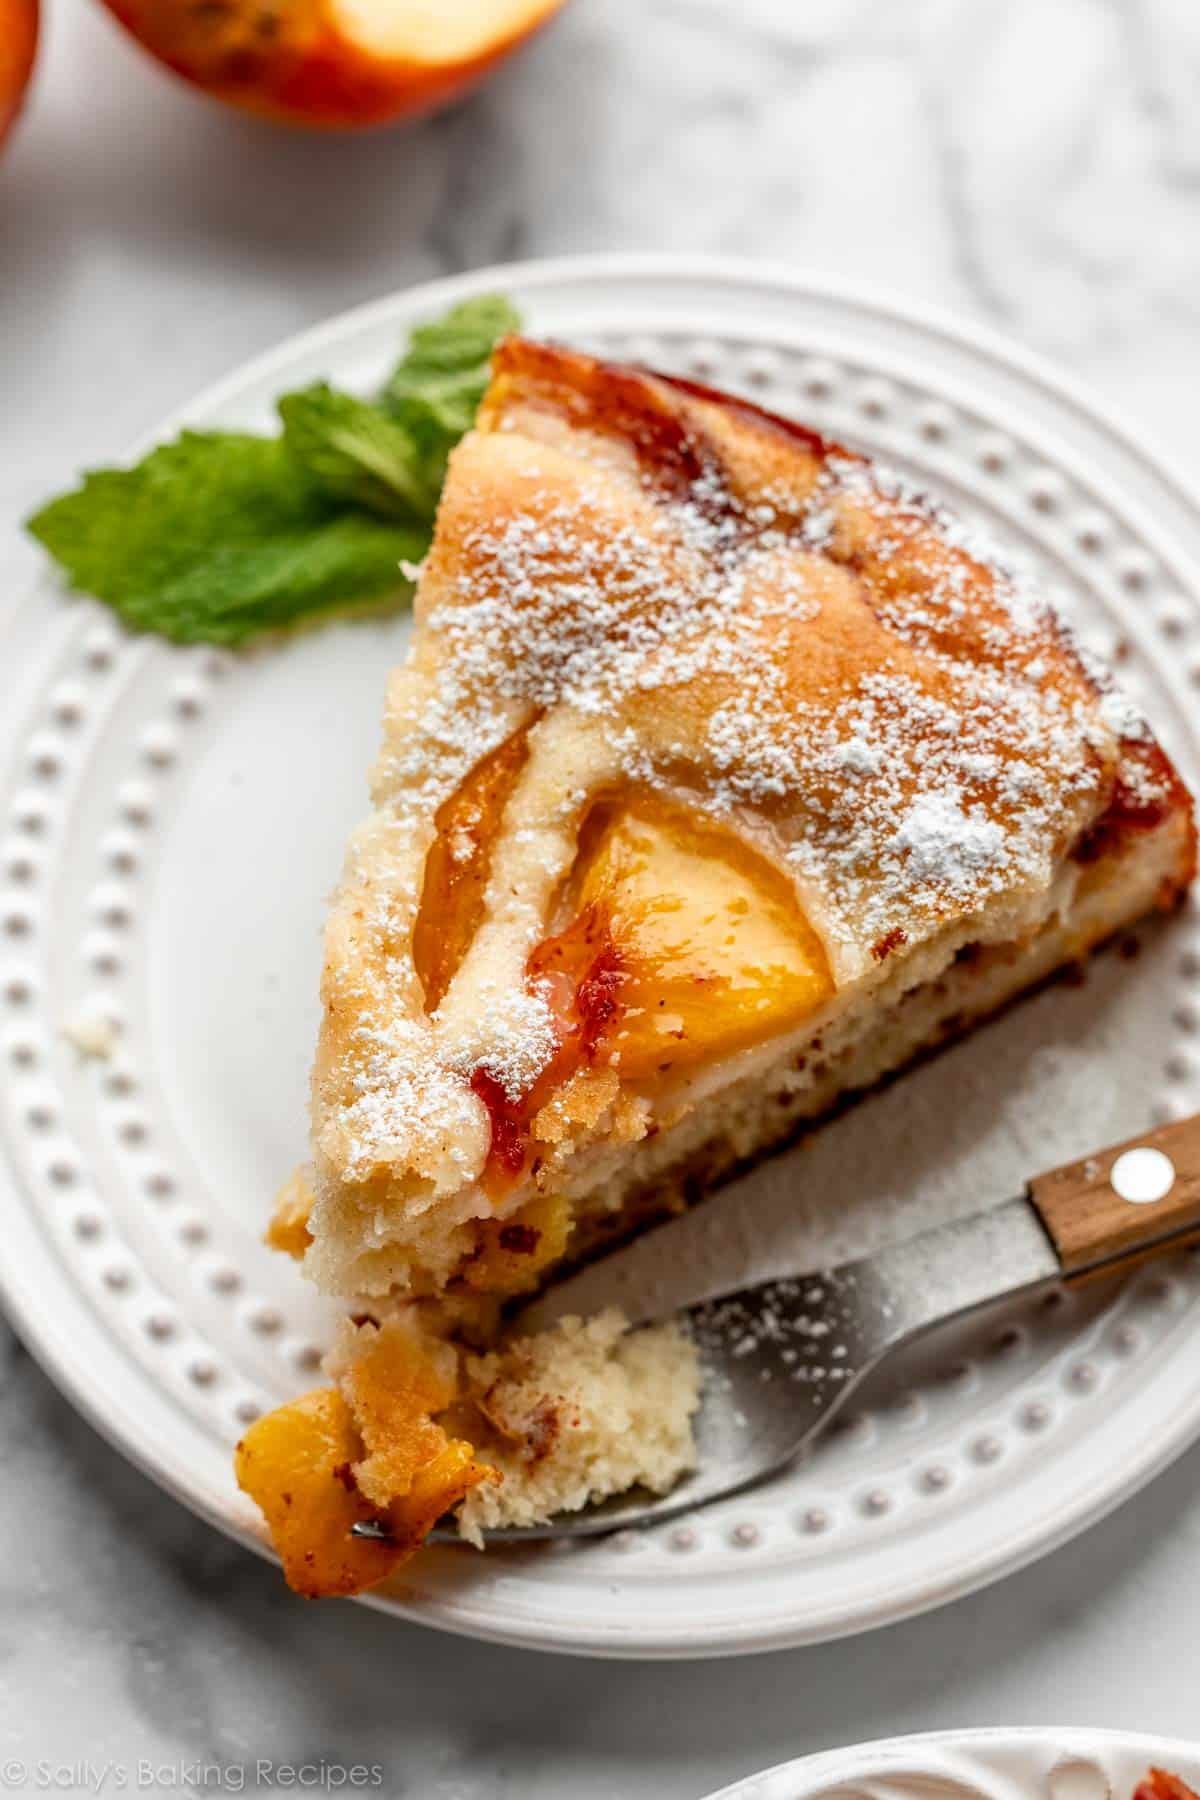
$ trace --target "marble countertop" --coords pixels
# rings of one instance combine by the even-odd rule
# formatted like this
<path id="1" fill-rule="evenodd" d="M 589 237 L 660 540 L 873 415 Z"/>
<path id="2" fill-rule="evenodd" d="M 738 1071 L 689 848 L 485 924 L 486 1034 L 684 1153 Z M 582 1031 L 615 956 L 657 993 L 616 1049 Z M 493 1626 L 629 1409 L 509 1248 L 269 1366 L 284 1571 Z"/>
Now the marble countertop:
<path id="1" fill-rule="evenodd" d="M 221 113 L 147 66 L 92 4 L 68 0 L 52 13 L 33 108 L 0 167 L 0 576 L 8 590 L 35 566 L 15 521 L 81 464 L 110 457 L 198 388 L 286 334 L 349 304 L 439 273 L 535 254 L 650 248 L 766 256 L 888 286 L 1004 328 L 1083 377 L 1200 478 L 1194 399 L 1200 350 L 1200 6 L 1184 0 L 579 0 L 526 55 L 460 110 L 412 129 L 347 142 L 303 138 Z M 274 1571 L 224 1541 L 132 1471 L 79 1421 L 0 1324 L 0 1786 L 10 1758 L 76 1766 L 163 1764 L 154 1784 L 184 1792 L 255 1761 L 379 1765 L 385 1791 L 451 1800 L 684 1800 L 786 1756 L 890 1733 L 962 1724 L 1087 1723 L 1200 1735 L 1194 1624 L 1200 1609 L 1200 1448 L 1122 1512 L 1030 1571 L 925 1619 L 841 1645 L 747 1661 L 680 1666 L 582 1664 L 453 1640 L 346 1606 L 307 1607 L 286 1595 Z"/>

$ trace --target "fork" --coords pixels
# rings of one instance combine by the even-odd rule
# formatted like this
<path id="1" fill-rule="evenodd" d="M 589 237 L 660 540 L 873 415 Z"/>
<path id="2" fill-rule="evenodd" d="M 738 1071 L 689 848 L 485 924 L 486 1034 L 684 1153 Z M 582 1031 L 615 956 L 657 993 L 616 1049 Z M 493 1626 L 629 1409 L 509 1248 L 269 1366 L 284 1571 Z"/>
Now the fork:
<path id="1" fill-rule="evenodd" d="M 1144 1260 L 1200 1240 L 1200 1114 L 1127 1141 L 1034 1178 L 1019 1197 L 986 1211 L 936 1228 L 820 1274 L 790 1274 L 703 1300 L 683 1311 L 700 1349 L 705 1380 L 696 1423 L 697 1467 L 663 1496 L 637 1490 L 533 1527 L 491 1530 L 489 1543 L 581 1537 L 654 1524 L 753 1487 L 795 1461 L 832 1422 L 886 1357 L 927 1332 L 1003 1300 L 1028 1300 L 1101 1275 L 1117 1276 Z M 538 1329 L 573 1312 L 595 1310 L 596 1277 L 602 1274 L 608 1296 L 628 1285 L 639 1248 L 635 1244 L 556 1284 L 517 1317 L 519 1329 Z M 625 1306 L 633 1326 L 649 1324 L 664 1313 L 653 1297 Z M 445 1528 L 435 1536 L 446 1542 L 458 1535 Z"/>

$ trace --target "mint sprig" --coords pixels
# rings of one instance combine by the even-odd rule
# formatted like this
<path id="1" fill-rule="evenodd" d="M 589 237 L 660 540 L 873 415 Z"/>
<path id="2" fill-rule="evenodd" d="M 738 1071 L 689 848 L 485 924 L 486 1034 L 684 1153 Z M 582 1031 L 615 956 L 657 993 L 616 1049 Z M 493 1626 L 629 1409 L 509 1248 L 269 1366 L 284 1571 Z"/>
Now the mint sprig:
<path id="1" fill-rule="evenodd" d="M 320 383 L 281 399 L 277 406 L 284 427 L 284 444 L 309 477 L 331 498 L 389 519 L 426 522 L 435 510 L 442 482 L 433 479 L 430 464 L 404 426 L 381 407 Z"/>
<path id="2" fill-rule="evenodd" d="M 107 602 L 132 626 L 180 641 L 234 645 L 307 617 L 411 593 L 399 565 L 419 561 L 428 547 L 448 453 L 471 424 L 488 378 L 488 360 L 496 338 L 520 322 L 506 301 L 485 295 L 418 329 L 379 401 L 363 400 L 322 383 L 280 398 L 281 435 L 273 438 L 242 433 L 187 431 L 128 469 L 102 469 L 87 474 L 79 487 L 40 508 L 27 527 L 58 562 L 72 586 Z"/>

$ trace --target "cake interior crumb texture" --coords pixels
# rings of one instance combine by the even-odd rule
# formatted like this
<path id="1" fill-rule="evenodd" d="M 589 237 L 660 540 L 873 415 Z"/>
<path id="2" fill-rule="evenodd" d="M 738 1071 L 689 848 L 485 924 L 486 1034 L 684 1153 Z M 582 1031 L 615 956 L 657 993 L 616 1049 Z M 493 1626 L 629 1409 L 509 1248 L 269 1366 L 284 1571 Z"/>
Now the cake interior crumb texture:
<path id="1" fill-rule="evenodd" d="M 501 1482 L 481 1484 L 468 1495 L 458 1514 L 463 1535 L 482 1546 L 482 1531 L 503 1526 L 530 1526 L 640 1485 L 663 1494 L 695 1463 L 691 1422 L 700 1400 L 700 1365 L 695 1345 L 679 1324 L 673 1322 L 631 1331 L 619 1311 L 610 1309 L 590 1319 L 567 1318 L 543 1333 L 517 1340 L 495 1352 L 467 1360 L 469 1386 L 492 1429 L 479 1446 L 480 1454 L 501 1474 Z"/>

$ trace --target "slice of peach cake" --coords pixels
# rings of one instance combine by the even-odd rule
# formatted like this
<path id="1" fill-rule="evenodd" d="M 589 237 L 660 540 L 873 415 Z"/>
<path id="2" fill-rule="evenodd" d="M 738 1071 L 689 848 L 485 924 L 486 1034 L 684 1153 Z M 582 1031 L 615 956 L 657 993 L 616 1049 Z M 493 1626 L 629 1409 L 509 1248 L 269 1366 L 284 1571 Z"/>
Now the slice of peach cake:
<path id="1" fill-rule="evenodd" d="M 860 456 L 744 402 L 680 381 L 513 338 L 501 346 L 476 428 L 454 452 L 418 594 L 413 649 L 392 680 L 371 816 L 354 837 L 327 931 L 310 1171 L 293 1186 L 272 1230 L 324 1290 L 349 1297 L 369 1321 L 348 1329 L 331 1365 L 335 1385 L 257 1424 L 239 1449 L 239 1478 L 263 1505 L 297 1586 L 343 1591 L 382 1578 L 446 1508 L 462 1502 L 467 1527 L 533 1519 L 642 1481 L 663 1490 L 689 1465 L 698 1376 L 694 1349 L 672 1325 L 632 1336 L 610 1318 L 511 1341 L 499 1329 L 502 1303 L 741 1169 L 849 1096 L 969 1027 L 1149 910 L 1173 905 L 1194 873 L 1195 835 L 1187 790 L 1143 721 L 1078 648 L 1043 598 L 942 509 Z M 346 1538 L 350 1523 L 384 1520 L 388 1543 Z"/>

